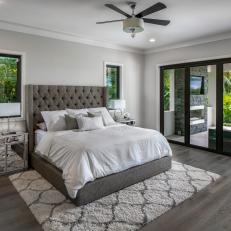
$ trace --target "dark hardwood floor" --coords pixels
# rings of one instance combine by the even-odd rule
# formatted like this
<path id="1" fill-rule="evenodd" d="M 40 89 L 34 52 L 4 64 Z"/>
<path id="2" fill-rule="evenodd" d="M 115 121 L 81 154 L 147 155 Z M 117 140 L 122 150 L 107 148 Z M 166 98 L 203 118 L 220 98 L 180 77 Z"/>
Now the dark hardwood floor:
<path id="1" fill-rule="evenodd" d="M 177 145 L 171 145 L 173 150 L 173 159 L 177 161 L 220 174 L 223 177 L 197 194 L 193 197 L 185 201 L 175 208 L 169 211 L 144 227 L 141 231 L 172 231 L 225 231 L 231 231 L 231 157 L 208 152 Z"/>
<path id="2" fill-rule="evenodd" d="M 220 174 L 222 178 L 204 190 L 198 193 L 192 198 L 187 200 L 175 208 L 171 210 L 154 221 L 145 226 L 142 231 L 194 231 L 231 231 L 231 157 L 176 145 L 171 145 L 173 150 L 173 159 L 180 162 L 204 169 Z M 24 202 L 11 184 L 7 177 L 0 177 L 0 230 L 5 231 L 14 231 L 41 230 L 41 228 L 36 221 Z"/>
<path id="3" fill-rule="evenodd" d="M 42 229 L 30 211 L 25 203 L 21 198 L 10 181 L 7 176 L 4 176 L 0 177 L 0 230 L 3 231 L 37 231 L 41 231 Z"/>

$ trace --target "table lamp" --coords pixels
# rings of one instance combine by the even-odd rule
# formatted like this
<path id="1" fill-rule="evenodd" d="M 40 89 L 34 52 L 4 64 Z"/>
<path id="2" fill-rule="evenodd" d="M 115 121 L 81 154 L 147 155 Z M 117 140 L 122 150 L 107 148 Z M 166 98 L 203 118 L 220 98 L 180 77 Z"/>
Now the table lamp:
<path id="1" fill-rule="evenodd" d="M 117 99 L 115 100 L 110 100 L 109 103 L 109 108 L 116 111 L 116 110 L 120 110 L 121 114 L 122 117 L 123 112 L 126 107 L 126 101 L 123 99 Z M 115 115 L 115 112 L 114 115 L 115 119 L 117 119 Z"/>

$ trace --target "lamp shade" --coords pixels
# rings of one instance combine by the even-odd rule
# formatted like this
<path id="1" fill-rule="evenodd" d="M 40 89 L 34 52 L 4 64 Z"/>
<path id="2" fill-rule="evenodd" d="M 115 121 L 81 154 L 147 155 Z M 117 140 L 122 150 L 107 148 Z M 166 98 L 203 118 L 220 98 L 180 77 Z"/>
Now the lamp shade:
<path id="1" fill-rule="evenodd" d="M 123 31 L 129 33 L 138 33 L 143 31 L 144 29 L 144 22 L 142 18 L 130 17 L 131 18 L 124 19 L 123 22 Z"/>
<path id="2" fill-rule="evenodd" d="M 14 117 L 21 116 L 21 104 L 19 103 L 0 103 L 0 116 L 1 118 L 8 117 Z"/>
<path id="3" fill-rule="evenodd" d="M 110 100 L 109 105 L 110 105 L 110 109 L 116 109 L 114 110 L 118 109 L 123 110 L 126 108 L 126 101 L 122 99 L 118 99 L 120 100 Z"/>

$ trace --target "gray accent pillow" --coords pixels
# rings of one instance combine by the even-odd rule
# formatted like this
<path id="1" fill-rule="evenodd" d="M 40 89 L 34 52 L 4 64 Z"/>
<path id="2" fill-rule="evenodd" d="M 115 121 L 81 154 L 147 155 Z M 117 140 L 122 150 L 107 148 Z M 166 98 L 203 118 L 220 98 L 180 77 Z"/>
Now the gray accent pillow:
<path id="1" fill-rule="evenodd" d="M 91 118 L 93 117 L 102 116 L 103 118 L 102 114 L 103 113 L 99 111 L 97 112 L 86 112 L 88 113 L 88 117 L 92 117 Z"/>
<path id="2" fill-rule="evenodd" d="M 77 117 L 71 116 L 66 114 L 65 116 L 66 128 L 67 130 L 78 129 L 78 124 L 76 118 Z"/>

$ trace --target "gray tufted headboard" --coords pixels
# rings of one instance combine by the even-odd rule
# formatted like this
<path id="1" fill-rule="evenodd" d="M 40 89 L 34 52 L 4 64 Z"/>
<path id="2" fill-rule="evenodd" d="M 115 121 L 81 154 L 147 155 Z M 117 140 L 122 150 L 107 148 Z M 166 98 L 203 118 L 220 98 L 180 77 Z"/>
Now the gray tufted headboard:
<path id="1" fill-rule="evenodd" d="M 41 115 L 41 111 L 45 111 L 62 110 L 68 108 L 79 109 L 83 108 L 100 107 L 106 107 L 106 87 L 90 86 L 68 86 L 44 85 L 26 85 L 26 97 L 27 127 L 29 135 L 29 151 L 32 152 L 34 147 L 34 131 L 36 128 L 36 124 L 43 121 L 43 119 Z"/>

